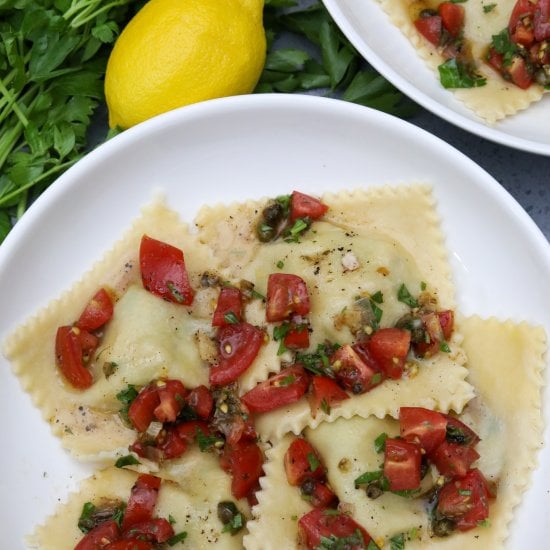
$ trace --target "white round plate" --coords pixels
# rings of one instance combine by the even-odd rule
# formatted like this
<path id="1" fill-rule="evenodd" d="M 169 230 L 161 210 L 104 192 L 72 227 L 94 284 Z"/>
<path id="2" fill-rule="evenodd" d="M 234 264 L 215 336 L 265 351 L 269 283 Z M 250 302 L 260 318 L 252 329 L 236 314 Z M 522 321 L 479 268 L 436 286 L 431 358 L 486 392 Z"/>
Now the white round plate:
<path id="1" fill-rule="evenodd" d="M 433 185 L 457 287 L 457 300 L 463 313 L 528 321 L 545 326 L 550 334 L 549 286 L 550 274 L 550 245 L 522 208 L 481 168 L 442 141 L 412 125 L 379 112 L 337 100 L 297 95 L 253 95 L 206 102 L 169 113 L 133 128 L 93 151 L 56 181 L 27 212 L 0 248 L 0 339 L 79 278 L 115 242 L 159 189 L 164 191 L 169 204 L 190 221 L 202 204 L 273 196 L 296 189 L 315 194 L 338 189 L 424 182 Z M 56 505 L 92 467 L 78 464 L 63 451 L 27 395 L 23 393 L 6 360 L 0 356 L 0 407 L 3 445 L 0 460 L 0 516 L 3 526 L 0 547 L 12 550 L 22 548 L 22 537 L 54 510 Z M 536 473 L 534 483 L 514 517 L 510 548 L 540 548 L 537 542 L 550 540 L 550 526 L 546 519 L 550 495 L 550 453 L 547 447 L 540 455 L 541 466 Z"/>
<path id="2" fill-rule="evenodd" d="M 546 94 L 542 100 L 523 111 L 496 123 L 491 126 L 458 101 L 452 92 L 443 88 L 440 83 L 437 74 L 427 66 L 411 43 L 391 21 L 376 0 L 322 0 L 337 25 L 365 59 L 381 74 L 405 94 L 428 110 L 460 128 L 487 139 L 517 149 L 550 156 L 550 95 Z"/>

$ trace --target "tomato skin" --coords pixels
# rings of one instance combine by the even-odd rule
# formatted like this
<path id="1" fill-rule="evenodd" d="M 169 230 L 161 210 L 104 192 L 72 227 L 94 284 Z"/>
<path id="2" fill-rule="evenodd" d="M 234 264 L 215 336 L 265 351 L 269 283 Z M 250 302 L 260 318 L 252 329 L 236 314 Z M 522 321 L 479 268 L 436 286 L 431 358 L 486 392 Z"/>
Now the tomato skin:
<path id="1" fill-rule="evenodd" d="M 519 55 L 513 55 L 510 66 L 506 69 L 511 80 L 514 84 L 522 89 L 526 89 L 529 88 L 533 81 L 533 77 L 528 68 L 525 59 Z"/>
<path id="2" fill-rule="evenodd" d="M 445 441 L 436 448 L 429 456 L 429 458 L 443 476 L 448 477 L 461 477 L 465 476 L 471 466 L 480 456 L 473 447 L 465 446 Z"/>
<path id="3" fill-rule="evenodd" d="M 396 328 L 385 328 L 379 330 L 372 335 L 368 342 L 368 348 L 372 357 L 379 365 L 387 377 L 394 379 L 398 379 L 402 377 L 404 367 L 409 350 L 411 341 L 411 334 L 408 330 Z"/>
<path id="4" fill-rule="evenodd" d="M 157 385 L 157 389 L 160 402 L 154 411 L 155 418 L 160 422 L 174 422 L 176 419 L 183 406 L 185 398 L 188 392 L 180 380 L 166 380 L 164 383 L 160 382 Z"/>
<path id="5" fill-rule="evenodd" d="M 209 428 L 207 424 L 202 421 L 198 421 L 193 420 L 176 425 L 175 428 L 180 438 L 187 444 L 192 444 L 196 440 L 197 436 L 197 431 L 201 431 L 205 436 L 209 436 L 211 433 Z"/>
<path id="6" fill-rule="evenodd" d="M 248 497 L 251 492 L 257 487 L 257 483 L 263 472 L 263 455 L 261 450 L 255 442 L 241 440 L 233 446 L 226 446 L 220 460 L 220 465 L 224 470 L 232 475 L 232 479 L 231 488 L 233 496 L 238 499 Z"/>
<path id="7" fill-rule="evenodd" d="M 315 418 L 318 411 L 326 409 L 330 410 L 332 406 L 337 404 L 344 400 L 349 398 L 349 395 L 338 385 L 336 381 L 328 377 L 316 375 L 311 378 L 309 400 L 312 416 Z"/>
<path id="8" fill-rule="evenodd" d="M 434 15 L 428 17 L 420 18 L 414 21 L 414 24 L 417 30 L 431 43 L 436 46 L 440 45 L 442 30 L 442 18 L 438 15 Z"/>
<path id="9" fill-rule="evenodd" d="M 419 407 L 401 407 L 399 415 L 400 429 L 400 434 L 403 439 L 417 444 L 428 454 L 445 441 L 446 436 L 447 418 L 439 412 Z"/>
<path id="10" fill-rule="evenodd" d="M 74 550 L 96 550 L 101 549 L 120 538 L 120 531 L 117 523 L 113 520 L 109 520 L 98 525 L 87 533 L 74 548 Z"/>
<path id="11" fill-rule="evenodd" d="M 128 417 L 133 426 L 139 432 L 145 432 L 154 418 L 156 408 L 160 403 L 160 399 L 156 383 L 152 382 L 141 389 L 137 396 L 132 402 L 128 410 Z"/>
<path id="12" fill-rule="evenodd" d="M 293 274 L 275 273 L 268 276 L 267 290 L 266 319 L 269 322 L 283 321 L 287 319 L 293 314 L 303 316 L 307 315 L 310 310 L 310 302 L 306 282 L 300 277 Z"/>
<path id="13" fill-rule="evenodd" d="M 81 331 L 78 327 L 62 326 L 57 329 L 55 347 L 56 364 L 66 379 L 74 388 L 81 389 L 87 389 L 93 384 L 93 378 L 91 372 L 83 365 L 83 352 Z"/>
<path id="14" fill-rule="evenodd" d="M 155 441 L 156 447 L 162 454 L 162 458 L 167 460 L 177 458 L 184 454 L 186 452 L 188 445 L 180 436 L 178 427 L 174 426 L 170 426 L 162 429 L 159 433 Z"/>
<path id="15" fill-rule="evenodd" d="M 88 303 L 79 318 L 76 324 L 79 328 L 89 331 L 93 331 L 98 329 L 108 322 L 112 317 L 114 308 L 112 300 L 108 292 L 102 287 L 92 298 Z"/>
<path id="16" fill-rule="evenodd" d="M 225 318 L 226 314 L 233 313 L 238 322 L 242 321 L 242 295 L 240 290 L 234 287 L 223 287 L 219 295 L 217 305 L 213 317 L 212 326 L 222 326 L 230 323 Z"/>
<path id="17" fill-rule="evenodd" d="M 338 498 L 335 493 L 331 490 L 325 482 L 319 480 L 315 480 L 314 483 L 313 491 L 310 497 L 309 503 L 315 508 L 325 508 L 339 505 L 338 504 Z"/>
<path id="18" fill-rule="evenodd" d="M 451 339 L 454 329 L 454 310 L 445 310 L 437 312 L 439 320 L 440 326 L 445 340 L 448 341 Z"/>
<path id="19" fill-rule="evenodd" d="M 533 20 L 535 40 L 541 42 L 550 38 L 550 0 L 538 0 L 534 8 L 534 15 Z"/>
<path id="20" fill-rule="evenodd" d="M 357 344 L 353 346 L 346 344 L 335 351 L 331 357 L 330 362 L 335 372 L 336 378 L 339 384 L 344 388 L 354 394 L 359 394 L 367 392 L 382 381 L 384 377 L 370 356 L 367 348 L 360 349 L 361 344 Z"/>
<path id="21" fill-rule="evenodd" d="M 205 385 L 200 385 L 190 391 L 186 398 L 186 402 L 201 420 L 207 420 L 210 416 L 212 412 L 214 404 L 213 396 Z"/>
<path id="22" fill-rule="evenodd" d="M 171 245 L 144 235 L 141 240 L 140 251 L 140 265 L 143 285 L 146 290 L 168 301 L 187 306 L 193 304 L 194 292 L 190 285 L 182 251 Z"/>
<path id="23" fill-rule="evenodd" d="M 287 333 L 284 338 L 284 344 L 286 348 L 293 349 L 305 349 L 309 347 L 309 332 L 307 323 L 299 323 L 291 322 L 290 327 Z"/>
<path id="24" fill-rule="evenodd" d="M 153 543 L 152 543 L 135 538 L 133 539 L 124 539 L 111 543 L 104 547 L 104 550 L 154 550 L 155 547 Z"/>
<path id="25" fill-rule="evenodd" d="M 328 209 L 328 206 L 324 204 L 318 199 L 308 195 L 295 191 L 291 194 L 290 209 L 290 221 L 293 222 L 298 218 L 303 218 L 307 217 L 313 220 L 317 219 L 324 215 Z"/>
<path id="26" fill-rule="evenodd" d="M 219 352 L 220 358 L 218 364 L 211 366 L 209 378 L 211 385 L 225 385 L 234 382 L 252 363 L 256 357 L 264 340 L 264 332 L 258 328 L 245 322 L 221 326 L 218 332 Z"/>
<path id="27" fill-rule="evenodd" d="M 500 73 L 503 74 L 503 64 L 504 60 L 503 55 L 497 52 L 492 46 L 489 50 L 487 60 L 490 65 Z"/>
<path id="28" fill-rule="evenodd" d="M 472 447 L 476 445 L 480 440 L 479 436 L 468 426 L 457 418 L 448 414 L 445 416 L 447 420 L 447 430 L 455 434 L 453 436 L 449 434 L 447 436 L 447 440 L 454 443 L 458 443 L 458 444 Z"/>
<path id="29" fill-rule="evenodd" d="M 309 550 L 315 550 L 321 543 L 321 537 L 329 538 L 333 535 L 338 538 L 345 538 L 353 535 L 358 529 L 363 538 L 365 546 L 353 545 L 349 550 L 359 550 L 367 547 L 371 539 L 367 531 L 347 514 L 339 512 L 336 510 L 324 508 L 317 508 L 301 517 L 298 523 L 299 534 L 301 543 Z"/>
<path id="30" fill-rule="evenodd" d="M 162 543 L 165 542 L 175 535 L 174 530 L 168 521 L 163 518 L 155 518 L 134 524 L 126 531 L 122 535 L 122 539 L 132 539 L 136 538 L 150 542 Z"/>
<path id="31" fill-rule="evenodd" d="M 409 490 L 418 488 L 421 480 L 421 454 L 420 447 L 413 443 L 400 439 L 388 438 L 385 443 L 384 464 L 384 474 L 389 482 L 390 490 L 395 491 Z"/>
<path id="32" fill-rule="evenodd" d="M 309 377 L 301 365 L 295 365 L 284 369 L 277 374 L 258 384 L 242 396 L 241 400 L 252 413 L 265 413 L 297 401 L 304 395 L 307 390 L 309 382 Z"/>
<path id="33" fill-rule="evenodd" d="M 458 530 L 465 531 L 477 527 L 479 522 L 489 518 L 489 499 L 490 495 L 487 482 L 482 473 L 477 469 L 471 469 L 462 479 L 454 479 L 445 484 L 439 492 L 436 510 L 439 515 L 453 519 Z"/>
<path id="34" fill-rule="evenodd" d="M 127 530 L 135 524 L 152 519 L 152 514 L 157 501 L 161 480 L 160 478 L 149 474 L 140 474 L 131 490 L 131 492 L 124 515 L 121 526 L 123 531 Z"/>
<path id="35" fill-rule="evenodd" d="M 292 441 L 284 456 L 284 465 L 288 483 L 292 486 L 300 486 L 307 478 L 320 479 L 324 478 L 326 471 L 322 463 L 321 457 L 316 449 L 307 441 L 300 436 Z M 315 470 L 311 470 L 310 455 L 313 463 L 318 464 Z"/>
<path id="36" fill-rule="evenodd" d="M 439 5 L 438 10 L 442 20 L 442 25 L 453 38 L 457 37 L 461 31 L 464 25 L 464 7 L 460 5 L 450 2 L 444 2 Z"/>

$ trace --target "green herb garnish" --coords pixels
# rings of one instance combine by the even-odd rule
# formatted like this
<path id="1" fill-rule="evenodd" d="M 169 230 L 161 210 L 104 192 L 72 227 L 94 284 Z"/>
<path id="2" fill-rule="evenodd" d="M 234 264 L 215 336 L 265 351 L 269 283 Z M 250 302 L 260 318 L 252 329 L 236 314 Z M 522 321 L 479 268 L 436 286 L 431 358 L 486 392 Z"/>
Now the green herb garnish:
<path id="1" fill-rule="evenodd" d="M 176 534 L 168 540 L 166 541 L 169 546 L 174 546 L 180 542 L 184 541 L 185 540 L 187 536 L 187 532 L 184 531 L 177 534 Z"/>
<path id="2" fill-rule="evenodd" d="M 494 3 L 491 4 L 483 5 L 483 12 L 485 13 L 489 13 L 494 10 L 494 8 L 498 5 Z"/>
<path id="3" fill-rule="evenodd" d="M 224 319 L 226 323 L 230 324 L 234 324 L 239 323 L 239 320 L 237 316 L 232 310 L 224 314 Z"/>
<path id="4" fill-rule="evenodd" d="M 388 437 L 387 433 L 383 432 L 375 439 L 374 444 L 375 451 L 378 453 L 384 452 L 385 450 L 385 446 L 386 440 Z"/>
<path id="5" fill-rule="evenodd" d="M 402 283 L 398 290 L 397 298 L 400 302 L 404 303 L 410 307 L 415 308 L 419 306 L 418 302 L 410 293 L 408 289 L 404 283 Z"/>
<path id="6" fill-rule="evenodd" d="M 284 262 L 281 260 L 279 260 L 276 264 L 277 268 L 282 269 L 284 268 Z"/>
<path id="7" fill-rule="evenodd" d="M 131 404 L 137 396 L 138 392 L 134 385 L 129 384 L 125 390 L 121 390 L 116 396 L 117 400 L 119 400 L 123 405 L 119 412 L 122 418 L 128 423 L 130 423 L 128 416 L 128 411 Z"/>
<path id="8" fill-rule="evenodd" d="M 136 465 L 140 464 L 139 460 L 133 455 L 129 454 L 119 458 L 115 463 L 115 467 L 120 468 L 122 468 L 129 465 Z"/>
<path id="9" fill-rule="evenodd" d="M 284 339 L 290 330 L 291 327 L 287 320 L 280 325 L 273 327 L 273 339 L 279 342 L 279 347 L 276 355 L 281 355 L 288 350 L 287 349 L 284 343 Z"/>
<path id="10" fill-rule="evenodd" d="M 370 296 L 370 300 L 376 303 L 376 304 L 380 304 L 383 303 L 383 294 L 381 291 L 377 291 L 377 292 L 373 294 Z"/>
<path id="11" fill-rule="evenodd" d="M 441 352 L 450 353 L 451 351 L 451 350 L 447 342 L 445 341 L 441 341 L 439 347 Z"/>
<path id="12" fill-rule="evenodd" d="M 459 62 L 456 58 L 452 58 L 438 66 L 440 81 L 444 88 L 450 89 L 463 88 L 469 88 L 480 87 L 486 85 L 486 79 L 478 74 L 470 67 L 466 64 Z"/>
<path id="13" fill-rule="evenodd" d="M 209 435 L 205 434 L 203 430 L 197 427 L 196 430 L 196 438 L 199 448 L 201 452 L 207 452 L 211 450 L 218 442 L 223 442 L 223 439 L 213 434 Z"/>
<path id="14" fill-rule="evenodd" d="M 403 533 L 401 533 L 390 538 L 390 550 L 404 550 L 405 546 L 405 537 Z"/>
<path id="15" fill-rule="evenodd" d="M 307 458 L 310 469 L 313 473 L 320 466 L 320 462 L 316 455 L 312 452 L 307 453 Z"/>

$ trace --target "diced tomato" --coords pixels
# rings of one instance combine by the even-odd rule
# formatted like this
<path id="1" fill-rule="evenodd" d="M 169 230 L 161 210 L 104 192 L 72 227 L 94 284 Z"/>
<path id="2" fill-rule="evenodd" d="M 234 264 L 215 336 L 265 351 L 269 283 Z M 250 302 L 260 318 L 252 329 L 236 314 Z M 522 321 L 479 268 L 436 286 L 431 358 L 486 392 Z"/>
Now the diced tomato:
<path id="1" fill-rule="evenodd" d="M 205 422 L 201 421 L 196 421 L 192 420 L 192 421 L 185 422 L 177 425 L 175 428 L 180 438 L 187 444 L 191 444 L 196 440 L 199 430 L 203 435 L 208 436 L 211 434 L 210 430 L 208 426 Z"/>
<path id="2" fill-rule="evenodd" d="M 444 339 L 443 330 L 440 322 L 440 318 L 438 314 L 434 312 L 430 312 L 421 315 L 421 319 L 425 337 L 424 341 L 416 342 L 413 346 L 415 354 L 421 357 L 429 358 L 439 352 L 441 343 Z"/>
<path id="3" fill-rule="evenodd" d="M 463 28 L 464 24 L 464 7 L 458 4 L 451 2 L 442 2 L 438 8 L 439 15 L 441 16 L 443 26 L 452 37 L 455 38 L 459 35 Z"/>
<path id="4" fill-rule="evenodd" d="M 497 52 L 495 48 L 491 47 L 488 52 L 487 60 L 490 65 L 494 68 L 500 73 L 503 74 L 503 67 L 504 59 L 503 55 Z"/>
<path id="5" fill-rule="evenodd" d="M 363 344 L 357 344 L 353 346 L 346 344 L 335 351 L 331 357 L 330 361 L 331 365 L 335 372 L 336 378 L 339 384 L 347 390 L 355 394 L 359 394 L 367 392 L 382 381 L 384 377 L 383 373 L 379 371 L 378 366 L 372 359 L 366 347 L 360 350 L 358 349 Z"/>
<path id="6" fill-rule="evenodd" d="M 101 288 L 88 303 L 78 320 L 76 324 L 79 328 L 89 331 L 97 330 L 110 320 L 113 314 L 113 303 L 111 297 L 105 288 Z"/>
<path id="7" fill-rule="evenodd" d="M 480 440 L 479 436 L 468 426 L 457 418 L 451 415 L 445 415 L 447 422 L 447 435 L 446 437 L 449 442 L 467 446 L 475 446 Z"/>
<path id="8" fill-rule="evenodd" d="M 122 522 L 122 530 L 126 531 L 134 525 L 152 519 L 152 514 L 156 504 L 161 483 L 161 479 L 155 476 L 148 474 L 140 474 L 132 488 L 131 492 Z"/>
<path id="9" fill-rule="evenodd" d="M 153 382 L 143 387 L 130 405 L 128 412 L 128 417 L 133 426 L 139 432 L 145 432 L 154 418 L 156 408 L 160 403 L 160 399 L 157 386 L 155 382 Z"/>
<path id="10" fill-rule="evenodd" d="M 298 323 L 291 321 L 289 329 L 284 338 L 284 344 L 286 348 L 293 349 L 305 349 L 309 347 L 309 332 L 308 328 L 309 324 L 307 322 L 303 323 Z"/>
<path id="11" fill-rule="evenodd" d="M 432 15 L 434 16 L 422 17 L 414 21 L 414 24 L 417 30 L 431 43 L 437 46 L 440 44 L 442 32 L 442 19 L 440 15 Z"/>
<path id="12" fill-rule="evenodd" d="M 87 389 L 93 384 L 93 378 L 91 372 L 83 365 L 83 352 L 81 334 L 81 329 L 69 326 L 62 326 L 57 329 L 55 347 L 56 363 L 63 375 L 74 388 L 81 389 Z"/>
<path id="13" fill-rule="evenodd" d="M 233 321 L 226 318 L 231 315 L 238 322 L 242 321 L 242 295 L 240 290 L 234 287 L 223 287 L 219 295 L 217 305 L 213 317 L 212 326 L 221 326 L 232 323 Z"/>
<path id="14" fill-rule="evenodd" d="M 267 293 L 266 320 L 269 322 L 283 321 L 289 318 L 292 314 L 304 316 L 308 314 L 310 310 L 310 302 L 306 283 L 301 277 L 291 274 L 275 273 L 268 276 Z"/>
<path id="15" fill-rule="evenodd" d="M 256 357 L 264 340 L 264 332 L 258 328 L 245 322 L 221 326 L 218 332 L 219 352 L 219 363 L 211 366 L 209 380 L 212 385 L 225 385 L 234 382 L 252 363 Z"/>
<path id="16" fill-rule="evenodd" d="M 307 390 L 309 382 L 309 377 L 301 365 L 295 365 L 284 369 L 277 374 L 260 383 L 241 397 L 242 401 L 252 413 L 265 413 L 297 401 L 304 395 Z"/>
<path id="17" fill-rule="evenodd" d="M 309 550 L 315 550 L 320 546 L 322 538 L 330 539 L 333 537 L 339 539 L 351 538 L 355 536 L 357 542 L 350 543 L 345 547 L 354 550 L 366 549 L 372 539 L 367 531 L 347 514 L 334 509 L 324 509 L 318 508 L 302 516 L 298 522 L 299 535 L 301 543 Z"/>
<path id="18" fill-rule="evenodd" d="M 477 527 L 480 522 L 488 518 L 489 514 L 489 496 L 488 484 L 482 473 L 477 469 L 471 469 L 462 479 L 454 479 L 446 483 L 439 492 L 438 497 L 438 501 L 436 509 L 438 514 L 444 517 L 451 518 L 455 523 L 458 530 L 465 531 Z"/>
<path id="19" fill-rule="evenodd" d="M 109 520 L 99 524 L 88 532 L 75 547 L 74 550 L 96 550 L 101 549 L 120 538 L 120 531 L 117 522 L 113 520 Z"/>
<path id="20" fill-rule="evenodd" d="M 312 483 L 312 489 L 311 494 L 307 494 L 309 503 L 315 508 L 325 508 L 335 506 L 338 504 L 338 498 L 336 495 L 324 481 L 318 480 L 314 480 Z M 302 489 L 302 493 L 304 493 L 303 488 Z"/>
<path id="21" fill-rule="evenodd" d="M 233 496 L 238 499 L 247 497 L 251 491 L 257 487 L 257 483 L 263 472 L 263 455 L 258 445 L 254 442 L 241 440 L 236 445 L 232 446 L 227 445 L 220 459 L 220 465 L 224 470 L 232 475 L 232 479 L 231 488 Z"/>
<path id="22" fill-rule="evenodd" d="M 533 83 L 533 77 L 523 57 L 519 55 L 513 55 L 510 66 L 506 70 L 511 80 L 514 84 L 522 89 L 526 89 Z"/>
<path id="23" fill-rule="evenodd" d="M 292 486 L 299 486 L 307 479 L 323 479 L 326 473 L 326 470 L 322 463 L 321 457 L 315 448 L 301 436 L 293 440 L 285 454 L 284 459 L 284 465 L 288 483 Z"/>
<path id="24" fill-rule="evenodd" d="M 387 377 L 395 379 L 401 378 L 411 342 L 411 334 L 408 330 L 396 328 L 385 328 L 379 330 L 372 335 L 368 342 L 368 348 L 373 359 L 376 361 Z"/>
<path id="25" fill-rule="evenodd" d="M 104 550 L 154 550 L 155 548 L 153 543 L 141 540 L 138 538 L 133 538 L 131 539 L 122 539 L 107 545 L 108 546 L 103 547 Z"/>
<path id="26" fill-rule="evenodd" d="M 454 329 L 454 314 L 453 310 L 445 310 L 437 312 L 439 320 L 440 326 L 445 340 L 448 341 L 451 339 Z"/>
<path id="27" fill-rule="evenodd" d="M 399 415 L 400 429 L 400 433 L 401 437 L 408 441 L 418 444 L 428 454 L 445 441 L 446 436 L 447 418 L 439 412 L 419 407 L 401 407 Z"/>
<path id="28" fill-rule="evenodd" d="M 173 246 L 144 235 L 141 240 L 140 253 L 140 265 L 143 285 L 146 290 L 168 301 L 184 305 L 191 305 L 194 297 L 194 292 L 190 285 L 182 251 Z"/>
<path id="29" fill-rule="evenodd" d="M 214 401 L 212 395 L 207 387 L 203 385 L 200 385 L 190 391 L 186 398 L 186 402 L 190 408 L 194 411 L 199 418 L 206 420 L 210 417 L 213 409 Z"/>
<path id="30" fill-rule="evenodd" d="M 514 33 L 517 27 L 525 17 L 532 17 L 534 13 L 535 4 L 529 0 L 518 0 L 515 5 L 512 11 L 508 25 L 508 29 L 511 36 Z"/>
<path id="31" fill-rule="evenodd" d="M 534 42 L 535 38 L 533 29 L 522 24 L 519 24 L 514 32 L 511 36 L 511 40 L 516 44 L 520 44 L 526 47 L 530 47 Z"/>
<path id="32" fill-rule="evenodd" d="M 550 38 L 550 0 L 538 0 L 534 8 L 534 16 L 533 20 L 535 39 L 537 42 L 541 42 Z"/>
<path id="33" fill-rule="evenodd" d="M 394 491 L 411 490 L 419 487 L 421 479 L 421 453 L 419 445 L 400 439 L 388 438 L 385 443 L 384 466 L 384 475 L 389 481 L 390 490 Z"/>
<path id="34" fill-rule="evenodd" d="M 160 422 L 173 422 L 175 421 L 183 406 L 187 391 L 181 381 L 177 380 L 167 380 L 163 382 L 159 381 L 157 384 L 157 389 L 160 401 L 159 405 L 155 408 L 154 413 L 155 418 Z"/>
<path id="35" fill-rule="evenodd" d="M 177 458 L 184 454 L 188 446 L 186 442 L 180 437 L 178 428 L 180 426 L 170 426 L 162 429 L 159 433 L 155 441 L 156 447 L 162 454 L 162 459 L 170 460 L 171 459 Z"/>
<path id="36" fill-rule="evenodd" d="M 530 57 L 530 61 L 536 65 L 550 65 L 550 48 L 543 45 L 547 42 L 543 42 L 541 43 L 535 43 L 530 49 L 529 55 Z"/>
<path id="37" fill-rule="evenodd" d="M 134 524 L 126 531 L 122 535 L 122 539 L 129 539 L 136 538 L 150 542 L 162 543 L 165 542 L 175 535 L 174 530 L 168 521 L 163 518 L 156 518 Z"/>
<path id="38" fill-rule="evenodd" d="M 349 395 L 338 385 L 336 381 L 328 377 L 316 375 L 312 377 L 310 387 L 310 393 L 309 400 L 312 416 L 315 418 L 318 411 L 321 410 L 329 414 L 332 406 L 336 405 L 342 401 L 349 398 Z"/>
<path id="39" fill-rule="evenodd" d="M 448 477 L 464 477 L 471 466 L 480 456 L 473 447 L 465 446 L 446 441 L 441 444 L 430 454 L 429 458 L 439 471 L 441 475 Z"/>
<path id="40" fill-rule="evenodd" d="M 318 199 L 308 195 L 295 191 L 292 192 L 290 204 L 290 218 L 291 222 L 295 221 L 298 218 L 309 218 L 313 220 L 317 219 L 324 215 L 328 209 L 328 206 L 324 204 Z"/>

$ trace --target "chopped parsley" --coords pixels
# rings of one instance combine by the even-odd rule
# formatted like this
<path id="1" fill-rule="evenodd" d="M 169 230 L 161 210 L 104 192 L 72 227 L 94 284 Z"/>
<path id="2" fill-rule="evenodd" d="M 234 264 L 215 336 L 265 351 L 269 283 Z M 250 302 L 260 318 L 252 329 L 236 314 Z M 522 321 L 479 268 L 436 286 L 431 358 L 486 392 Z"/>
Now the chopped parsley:
<path id="1" fill-rule="evenodd" d="M 217 516 L 224 526 L 222 532 L 228 532 L 233 535 L 240 531 L 246 525 L 246 520 L 243 514 L 238 509 L 234 502 L 230 501 L 223 501 L 218 503 L 217 508 Z"/>
<path id="2" fill-rule="evenodd" d="M 373 375 L 371 379 L 371 384 L 374 385 L 381 383 L 382 379 L 382 374 L 379 372 Z"/>
<path id="3" fill-rule="evenodd" d="M 169 546 L 174 546 L 180 542 L 184 541 L 185 540 L 187 536 L 187 532 L 183 531 L 175 535 L 166 541 Z"/>
<path id="4" fill-rule="evenodd" d="M 451 58 L 438 66 L 440 81 L 444 88 L 450 89 L 461 88 L 469 88 L 480 87 L 486 85 L 486 79 L 478 74 L 467 64 L 459 62 L 456 58 Z"/>
<path id="5" fill-rule="evenodd" d="M 384 452 L 385 450 L 385 446 L 386 440 L 388 437 L 387 433 L 383 432 L 375 439 L 374 444 L 375 451 L 378 453 Z"/>
<path id="6" fill-rule="evenodd" d="M 390 550 L 404 550 L 405 546 L 405 537 L 403 533 L 401 533 L 390 538 Z"/>
<path id="7" fill-rule="evenodd" d="M 377 292 L 373 294 L 370 296 L 370 300 L 376 303 L 376 304 L 380 304 L 384 302 L 383 295 L 384 294 L 380 291 L 377 291 Z"/>
<path id="8" fill-rule="evenodd" d="M 224 319 L 226 323 L 230 324 L 234 324 L 239 323 L 239 320 L 237 316 L 232 310 L 224 314 Z"/>
<path id="9" fill-rule="evenodd" d="M 441 341 L 440 344 L 440 351 L 448 353 L 452 352 L 447 342 L 445 341 Z"/>
<path id="10" fill-rule="evenodd" d="M 223 439 L 214 434 L 209 435 L 205 434 L 203 430 L 197 427 L 196 430 L 196 438 L 199 448 L 201 452 L 207 452 L 211 450 L 214 445 L 219 442 L 223 442 Z"/>
<path id="11" fill-rule="evenodd" d="M 273 328 L 273 339 L 279 342 L 279 347 L 276 355 L 282 355 L 287 349 L 284 343 L 284 339 L 290 330 L 290 323 L 286 321 L 280 325 Z"/>
<path id="12" fill-rule="evenodd" d="M 373 471 L 366 472 L 355 479 L 354 482 L 355 488 L 359 488 L 361 485 L 365 485 L 371 483 L 375 481 L 381 481 L 385 479 L 381 470 Z"/>
<path id="13" fill-rule="evenodd" d="M 365 548 L 365 541 L 362 532 L 357 528 L 354 533 L 346 537 L 338 537 L 332 533 L 329 537 L 321 536 L 319 545 L 316 548 L 316 550 L 344 550 L 355 547 L 361 548 Z M 372 549 L 369 542 L 368 550 Z M 378 548 L 375 544 L 374 548 Z"/>
<path id="14" fill-rule="evenodd" d="M 128 416 L 128 411 L 131 404 L 139 393 L 134 385 L 129 384 L 125 390 L 121 390 L 116 396 L 117 400 L 121 402 L 124 406 L 120 409 L 119 413 L 124 420 L 128 423 L 130 423 Z"/>
<path id="15" fill-rule="evenodd" d="M 86 502 L 83 506 L 82 511 L 77 524 L 79 528 L 83 533 L 87 533 L 93 529 L 98 525 L 106 521 L 113 520 L 120 526 L 123 518 L 126 506 L 125 504 L 121 502 L 114 505 L 99 507 L 95 506 L 92 502 Z"/>
<path id="16" fill-rule="evenodd" d="M 505 28 L 498 34 L 492 36 L 491 46 L 495 49 L 495 51 L 503 56 L 503 62 L 504 66 L 508 66 L 512 63 L 512 58 L 519 52 L 517 45 L 511 40 L 509 32 L 507 28 Z"/>
<path id="17" fill-rule="evenodd" d="M 329 357 L 341 346 L 339 344 L 327 342 L 317 346 L 317 350 L 312 353 L 297 353 L 296 356 L 295 361 L 302 364 L 305 369 L 315 374 L 334 378 L 334 373 L 330 365 Z"/>
<path id="18" fill-rule="evenodd" d="M 494 10 L 494 8 L 498 5 L 495 3 L 491 3 L 493 4 L 489 4 L 483 5 L 483 12 L 485 13 L 489 13 Z"/>
<path id="19" fill-rule="evenodd" d="M 131 453 L 127 455 L 119 458 L 115 463 L 115 467 L 120 468 L 122 468 L 129 465 L 136 465 L 140 464 L 139 460 L 133 455 Z"/>
<path id="20" fill-rule="evenodd" d="M 397 298 L 400 302 L 404 303 L 410 307 L 415 308 L 419 306 L 418 302 L 410 293 L 408 289 L 404 283 L 402 283 L 398 290 Z"/>
<path id="21" fill-rule="evenodd" d="M 297 218 L 292 226 L 284 232 L 285 242 L 289 243 L 294 242 L 299 242 L 299 237 L 309 228 L 311 224 L 311 220 L 308 218 Z"/>
<path id="22" fill-rule="evenodd" d="M 176 287 L 172 282 L 168 281 L 167 283 L 167 287 L 172 297 L 179 303 L 183 303 L 184 299 L 183 295 Z"/>
<path id="23" fill-rule="evenodd" d="M 316 471 L 319 466 L 320 466 L 320 462 L 316 455 L 312 452 L 307 453 L 307 458 L 310 469 L 312 472 Z"/>
<path id="24" fill-rule="evenodd" d="M 281 260 L 279 260 L 276 264 L 277 268 L 282 269 L 284 268 L 284 262 Z"/>

